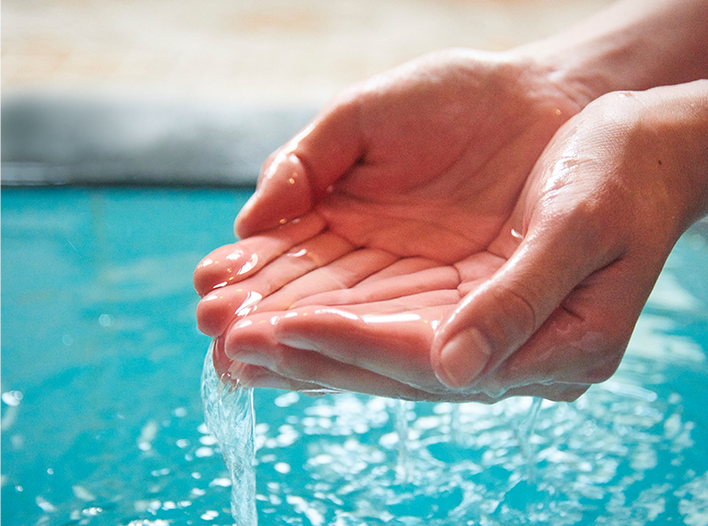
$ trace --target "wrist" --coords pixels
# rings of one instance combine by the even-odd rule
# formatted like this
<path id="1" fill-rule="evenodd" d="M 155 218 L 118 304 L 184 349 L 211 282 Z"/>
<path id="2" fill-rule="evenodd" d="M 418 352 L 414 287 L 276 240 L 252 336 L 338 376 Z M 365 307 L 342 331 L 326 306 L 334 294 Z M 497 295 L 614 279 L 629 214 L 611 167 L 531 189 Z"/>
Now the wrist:
<path id="1" fill-rule="evenodd" d="M 660 87 L 637 94 L 637 98 L 641 105 L 642 116 L 639 122 L 650 149 L 647 157 L 656 164 L 656 173 L 672 196 L 672 208 L 675 212 L 679 236 L 692 224 L 708 214 L 708 80 L 701 80 L 674 86 Z"/>
<path id="2" fill-rule="evenodd" d="M 690 226 L 708 213 L 708 105 L 708 79 L 674 86 L 659 87 L 644 91 L 626 91 L 610 93 L 593 102 L 587 109 L 599 117 L 593 129 L 612 159 L 605 168 L 607 188 L 614 188 L 622 197 L 622 207 L 633 227 L 628 231 L 650 233 L 651 241 L 668 250 Z"/>
<path id="3" fill-rule="evenodd" d="M 624 0 L 612 5 L 586 20 L 553 36 L 515 48 L 512 53 L 520 57 L 528 57 L 547 70 L 549 76 L 583 107 L 601 95 L 615 90 L 645 90 L 657 86 L 682 83 L 708 77 L 708 62 L 704 59 L 708 50 L 708 3 L 703 0 Z"/>

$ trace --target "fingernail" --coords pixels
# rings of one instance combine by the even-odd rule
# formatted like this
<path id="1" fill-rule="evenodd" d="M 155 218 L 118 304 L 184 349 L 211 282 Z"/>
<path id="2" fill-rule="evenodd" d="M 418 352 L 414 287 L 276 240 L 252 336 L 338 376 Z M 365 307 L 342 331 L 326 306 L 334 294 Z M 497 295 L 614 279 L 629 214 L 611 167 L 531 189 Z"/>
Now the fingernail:
<path id="1" fill-rule="evenodd" d="M 444 375 L 440 380 L 452 387 L 466 387 L 481 373 L 491 357 L 491 349 L 485 337 L 476 328 L 468 329 L 452 338 L 443 348 L 440 355 L 440 362 Z"/>

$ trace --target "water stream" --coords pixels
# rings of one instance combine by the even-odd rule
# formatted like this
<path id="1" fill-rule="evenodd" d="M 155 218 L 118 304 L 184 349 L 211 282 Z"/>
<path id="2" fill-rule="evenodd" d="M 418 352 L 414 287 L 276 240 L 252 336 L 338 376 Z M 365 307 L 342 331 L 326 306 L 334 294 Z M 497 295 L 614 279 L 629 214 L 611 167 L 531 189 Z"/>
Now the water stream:
<path id="1" fill-rule="evenodd" d="M 676 519 L 692 526 L 708 526 L 708 471 L 695 468 L 705 461 L 694 445 L 695 423 L 684 418 L 684 399 L 660 382 L 655 391 L 638 385 L 635 378 L 646 377 L 655 360 L 629 355 L 615 378 L 592 388 L 575 403 L 554 403 L 533 398 L 511 398 L 488 407 L 482 404 L 414 403 L 347 393 L 310 398 L 294 392 L 265 391 L 259 394 L 264 421 L 254 426 L 253 391 L 219 385 L 209 354 L 205 362 L 203 388 L 208 426 L 219 442 L 232 480 L 232 510 L 237 526 L 255 526 L 258 514 L 268 525 L 355 526 L 361 525 L 441 526 L 588 525 L 643 525 Z"/>
<path id="2" fill-rule="evenodd" d="M 254 426 L 253 391 L 223 383 L 217 376 L 212 359 L 213 343 L 207 353 L 203 370 L 201 386 L 205 415 L 205 422 L 211 434 L 217 439 L 228 470 L 232 485 L 231 510 L 236 526 L 253 526 L 257 523 Z"/>

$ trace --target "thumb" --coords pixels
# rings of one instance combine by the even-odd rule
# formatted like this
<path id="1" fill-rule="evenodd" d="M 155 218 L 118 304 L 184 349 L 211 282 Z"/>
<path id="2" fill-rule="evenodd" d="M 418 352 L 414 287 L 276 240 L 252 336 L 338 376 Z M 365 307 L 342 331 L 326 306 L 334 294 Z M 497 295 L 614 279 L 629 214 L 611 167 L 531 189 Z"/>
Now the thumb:
<path id="1" fill-rule="evenodd" d="M 263 165 L 255 193 L 237 216 L 235 224 L 236 235 L 242 238 L 272 228 L 301 216 L 313 208 L 327 193 L 327 189 L 347 172 L 362 154 L 361 137 L 358 125 L 356 96 L 339 98 L 320 114 L 302 131 L 270 156 Z"/>
<path id="2" fill-rule="evenodd" d="M 431 364 L 438 378 L 446 385 L 456 388 L 468 387 L 477 379 L 494 370 L 529 339 L 559 306 L 575 287 L 595 270 L 604 266 L 616 257 L 590 246 L 596 242 L 586 236 L 587 243 L 578 243 L 575 229 L 569 221 L 562 221 L 562 225 L 550 228 L 537 228 L 526 236 L 508 261 L 493 274 L 491 278 L 466 296 L 451 315 L 439 327 L 431 349 Z"/>

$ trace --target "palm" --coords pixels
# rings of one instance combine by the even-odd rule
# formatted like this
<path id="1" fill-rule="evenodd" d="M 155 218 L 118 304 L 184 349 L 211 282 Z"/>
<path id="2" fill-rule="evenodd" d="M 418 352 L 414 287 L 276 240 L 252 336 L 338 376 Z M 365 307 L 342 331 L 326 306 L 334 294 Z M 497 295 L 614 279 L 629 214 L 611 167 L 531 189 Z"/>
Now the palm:
<path id="1" fill-rule="evenodd" d="M 429 353 L 437 325 L 450 315 L 464 296 L 497 271 L 518 245 L 511 215 L 532 166 L 555 130 L 578 108 L 558 90 L 512 64 L 453 52 L 446 60 L 420 61 L 356 88 L 356 97 L 346 94 L 313 130 L 270 161 L 279 167 L 261 183 L 260 205 L 242 213 L 237 228 L 248 237 L 236 245 L 220 248 L 196 270 L 195 284 L 202 295 L 223 283 L 200 303 L 200 327 L 210 335 L 222 335 L 228 349 L 237 349 L 241 377 L 264 374 L 264 368 L 289 382 L 288 387 L 303 388 L 312 384 L 408 398 L 470 398 L 470 394 L 455 394 L 440 383 L 431 369 Z M 322 131 L 334 127 L 350 136 L 346 144 L 335 143 Z M 299 220 L 264 232 L 266 227 L 301 216 Z M 356 114 L 354 131 L 349 118 L 340 126 L 341 115 Z M 329 154 L 323 164 L 313 161 L 323 150 Z M 319 172 L 313 167 L 328 163 L 332 168 Z M 282 207 L 267 206 L 269 201 L 290 203 Z M 226 330 L 235 318 L 242 325 Z M 274 209 L 287 217 L 274 216 Z M 236 249 L 241 253 L 226 259 Z"/>

